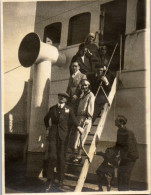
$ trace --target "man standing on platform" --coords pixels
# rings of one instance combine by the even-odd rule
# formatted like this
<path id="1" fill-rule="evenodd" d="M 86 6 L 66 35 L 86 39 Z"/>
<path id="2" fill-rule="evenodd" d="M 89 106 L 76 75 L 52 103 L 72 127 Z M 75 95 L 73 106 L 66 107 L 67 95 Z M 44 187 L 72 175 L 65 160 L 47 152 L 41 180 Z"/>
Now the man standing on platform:
<path id="1" fill-rule="evenodd" d="M 126 127 L 127 119 L 122 115 L 118 115 L 118 116 L 115 121 L 115 126 L 119 127 L 118 128 L 117 135 L 117 139 L 116 144 L 114 148 L 117 153 L 121 152 L 120 153 L 120 163 L 118 169 L 118 190 L 121 191 L 126 191 L 130 189 L 130 179 L 132 171 L 136 161 L 139 157 L 137 145 L 137 142 L 133 132 L 132 131 L 127 129 Z"/>
<path id="2" fill-rule="evenodd" d="M 54 182 L 54 169 L 56 166 L 57 170 L 59 183 L 59 188 L 63 188 L 63 183 L 65 168 L 65 151 L 64 146 L 65 148 L 65 142 L 68 132 L 69 123 L 72 122 L 76 126 L 78 131 L 83 132 L 83 130 L 78 124 L 77 120 L 71 107 L 67 106 L 66 103 L 69 97 L 70 96 L 66 93 L 59 93 L 58 96 L 58 104 L 55 105 L 50 108 L 49 111 L 44 118 L 44 122 L 46 127 L 47 134 L 47 138 L 49 142 L 48 164 L 47 175 L 47 182 L 48 186 L 47 187 L 46 192 L 49 192 Z M 49 126 L 49 119 L 51 119 L 51 126 Z"/>

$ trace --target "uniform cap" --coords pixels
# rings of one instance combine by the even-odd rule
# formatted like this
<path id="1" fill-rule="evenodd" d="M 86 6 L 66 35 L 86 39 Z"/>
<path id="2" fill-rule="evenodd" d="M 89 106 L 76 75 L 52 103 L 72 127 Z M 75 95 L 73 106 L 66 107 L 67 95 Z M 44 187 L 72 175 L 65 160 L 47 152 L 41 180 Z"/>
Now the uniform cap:
<path id="1" fill-rule="evenodd" d="M 69 98 L 70 97 L 68 93 L 58 93 L 58 96 Z"/>

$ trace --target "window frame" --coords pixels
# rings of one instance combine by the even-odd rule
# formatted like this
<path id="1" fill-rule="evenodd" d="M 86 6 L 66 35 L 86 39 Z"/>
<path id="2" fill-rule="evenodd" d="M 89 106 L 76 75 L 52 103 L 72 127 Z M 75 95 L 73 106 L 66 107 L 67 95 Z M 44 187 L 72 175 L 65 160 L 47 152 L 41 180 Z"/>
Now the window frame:
<path id="1" fill-rule="evenodd" d="M 48 36 L 47 37 L 47 32 L 45 31 L 49 30 L 50 27 L 51 29 L 51 25 L 53 28 L 53 25 L 58 24 L 60 25 L 59 30 L 60 30 L 59 34 L 60 32 L 59 44 L 61 44 L 61 40 L 62 28 L 62 22 L 54 22 L 50 24 L 48 24 L 48 25 L 44 27 L 43 40 L 44 43 L 46 43 L 46 39 Z M 50 37 L 49 36 L 49 38 L 50 38 Z M 55 44 L 55 43 L 54 42 L 54 44 Z"/>
<path id="2" fill-rule="evenodd" d="M 72 33 L 72 27 L 73 29 L 72 25 L 73 25 L 71 21 L 72 20 L 75 18 L 78 18 L 76 17 L 88 14 L 89 18 L 89 25 L 88 23 L 89 28 L 88 26 L 89 29 L 85 36 L 85 39 L 87 35 L 90 31 L 91 19 L 91 12 L 84 12 L 77 14 L 72 16 L 72 17 L 69 18 L 68 30 L 67 43 L 67 47 L 72 47 L 74 45 L 78 45 L 83 42 L 79 41 L 74 43 L 72 39 L 71 41 L 71 37 L 70 37 Z M 84 40 L 83 41 L 84 43 Z"/>

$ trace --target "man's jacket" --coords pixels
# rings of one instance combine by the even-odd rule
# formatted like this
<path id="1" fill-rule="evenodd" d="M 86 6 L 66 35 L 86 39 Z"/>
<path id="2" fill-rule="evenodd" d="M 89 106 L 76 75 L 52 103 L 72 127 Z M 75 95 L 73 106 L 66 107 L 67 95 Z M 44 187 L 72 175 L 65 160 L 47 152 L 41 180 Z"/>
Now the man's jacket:
<path id="1" fill-rule="evenodd" d="M 68 96 L 73 97 L 73 95 L 76 95 L 78 98 L 81 92 L 81 88 L 80 84 L 81 80 L 86 79 L 86 75 L 83 74 L 79 71 L 74 77 L 71 76 L 69 80 L 68 87 L 67 86 L 67 90 L 66 92 L 70 95 Z"/>
<path id="2" fill-rule="evenodd" d="M 65 141 L 66 137 L 68 133 L 68 128 L 70 123 L 72 123 L 77 126 L 78 126 L 78 123 L 75 116 L 73 111 L 72 108 L 66 105 L 61 109 L 62 108 L 58 108 L 58 104 L 56 105 L 51 107 L 48 112 L 44 118 L 44 122 L 47 129 L 49 126 L 49 119 L 51 119 L 51 126 L 49 130 L 49 133 L 48 138 L 50 141 L 57 138 L 56 137 L 58 134 L 60 138 L 60 139 L 64 141 Z"/>
<path id="3" fill-rule="evenodd" d="M 125 128 L 120 128 L 119 130 L 118 128 L 117 136 L 117 140 L 115 148 L 120 151 L 120 154 L 121 160 L 132 161 L 134 161 L 139 158 L 138 148 L 137 146 L 137 142 L 135 137 L 132 131 L 129 130 Z"/>

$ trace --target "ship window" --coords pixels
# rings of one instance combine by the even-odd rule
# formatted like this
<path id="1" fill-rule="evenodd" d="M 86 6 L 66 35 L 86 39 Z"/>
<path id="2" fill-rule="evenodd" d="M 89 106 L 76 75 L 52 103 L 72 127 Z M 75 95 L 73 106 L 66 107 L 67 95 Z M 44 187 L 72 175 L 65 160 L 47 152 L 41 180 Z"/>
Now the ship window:
<path id="1" fill-rule="evenodd" d="M 61 36 L 61 30 L 62 26 L 61 22 L 56 22 L 58 23 L 53 23 L 45 27 L 44 32 L 44 38 L 43 40 L 44 42 L 54 46 L 58 48 L 60 44 Z"/>
<path id="2" fill-rule="evenodd" d="M 138 0 L 137 5 L 137 19 L 136 26 L 136 30 L 145 29 L 146 27 L 146 0 Z"/>
<path id="3" fill-rule="evenodd" d="M 71 45 L 79 43 L 84 42 L 86 37 L 88 34 L 90 30 L 90 22 L 91 14 L 89 13 L 81 13 L 83 14 L 79 14 L 70 18 L 69 25 L 68 35 L 68 39 L 67 44 L 68 46 Z"/>

